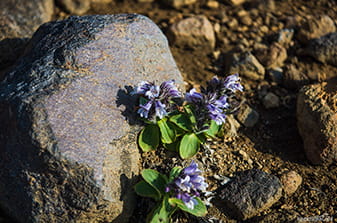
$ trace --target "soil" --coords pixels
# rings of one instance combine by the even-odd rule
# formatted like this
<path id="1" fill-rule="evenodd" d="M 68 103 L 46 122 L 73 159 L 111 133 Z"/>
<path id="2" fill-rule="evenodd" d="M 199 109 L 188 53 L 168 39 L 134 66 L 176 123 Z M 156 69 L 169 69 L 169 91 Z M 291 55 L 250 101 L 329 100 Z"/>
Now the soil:
<path id="1" fill-rule="evenodd" d="M 330 216 L 333 222 L 337 222 L 337 163 L 326 166 L 315 166 L 310 164 L 305 156 L 302 141 L 296 126 L 296 98 L 298 89 L 288 89 L 284 86 L 273 82 L 267 78 L 261 81 L 254 81 L 242 78 L 245 90 L 240 97 L 245 99 L 247 103 L 259 113 L 260 118 L 257 124 L 251 128 L 240 127 L 235 136 L 226 136 L 220 139 L 208 142 L 195 158 L 204 170 L 209 186 L 208 190 L 213 191 L 220 187 L 222 182 L 221 176 L 234 177 L 236 172 L 253 168 L 257 168 L 280 177 L 285 171 L 294 170 L 302 176 L 303 182 L 295 193 L 290 196 L 283 195 L 281 199 L 270 208 L 260 213 L 256 216 L 243 222 L 300 222 L 305 217 Z M 333 0 L 310 1 L 304 0 L 247 1 L 241 5 L 236 6 L 225 0 L 219 0 L 219 8 L 215 9 L 207 8 L 205 0 L 200 0 L 196 3 L 180 9 L 174 9 L 166 6 L 158 0 L 151 3 L 140 3 L 136 1 L 116 0 L 108 4 L 95 4 L 87 14 L 103 14 L 136 13 L 145 15 L 152 19 L 165 33 L 172 23 L 188 16 L 201 14 L 206 15 L 211 22 L 222 24 L 221 20 L 225 14 L 227 20 L 239 19 L 238 14 L 244 10 L 251 13 L 253 21 L 257 21 L 258 26 L 247 26 L 239 24 L 236 28 L 222 25 L 221 32 L 217 34 L 217 43 L 215 51 L 220 51 L 222 56 L 215 58 L 213 54 L 209 54 L 191 49 L 184 49 L 172 46 L 171 50 L 182 74 L 189 87 L 196 87 L 203 84 L 215 75 L 222 77 L 227 75 L 224 60 L 229 53 L 245 48 L 254 50 L 254 43 L 261 42 L 269 45 L 278 31 L 284 28 L 295 28 L 295 36 L 299 28 L 296 24 L 307 16 L 328 15 L 337 23 L 337 2 Z M 293 37 L 293 44 L 287 49 L 288 57 L 284 65 L 293 64 L 300 70 L 308 74 L 319 73 L 333 74 L 337 72 L 337 67 L 322 64 L 309 57 L 302 56 L 299 52 L 305 45 Z M 174 153 L 160 149 L 156 152 L 142 154 L 142 167 L 147 168 L 154 168 L 163 173 L 168 173 L 170 168 L 176 164 L 185 166 L 191 161 L 183 161 Z M 179 212 L 174 215 L 173 222 L 239 222 L 225 215 L 214 206 L 208 207 L 208 215 L 204 218 L 198 218 Z M 144 222 L 145 217 L 154 203 L 149 199 L 139 197 L 138 204 L 133 216 L 129 222 Z M 265 91 L 274 93 L 280 97 L 282 104 L 277 108 L 267 109 L 262 105 L 261 96 Z M 55 18 L 60 19 L 67 17 L 59 8 Z M 261 26 L 267 26 L 267 32 L 260 32 Z"/>

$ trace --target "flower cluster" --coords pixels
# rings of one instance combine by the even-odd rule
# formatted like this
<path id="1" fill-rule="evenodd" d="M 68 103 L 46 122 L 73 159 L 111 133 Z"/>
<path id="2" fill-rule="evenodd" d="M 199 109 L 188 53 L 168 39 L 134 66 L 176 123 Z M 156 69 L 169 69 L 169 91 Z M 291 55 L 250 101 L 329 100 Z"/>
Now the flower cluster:
<path id="1" fill-rule="evenodd" d="M 139 106 L 140 107 L 137 112 L 141 117 L 145 118 L 149 118 L 153 114 L 161 119 L 167 115 L 171 100 L 173 98 L 181 97 L 181 93 L 179 92 L 177 88 L 174 84 L 174 80 L 170 80 L 172 81 L 167 81 L 163 82 L 160 86 L 155 85 L 154 83 L 150 83 L 146 81 L 141 82 L 133 93 L 133 94 L 137 94 L 142 96 L 146 99 L 144 103 Z"/>
<path id="2" fill-rule="evenodd" d="M 215 75 L 211 81 L 207 82 L 207 88 L 201 88 L 201 93 L 198 93 L 194 88 L 190 90 L 190 92 L 185 94 L 186 101 L 194 105 L 199 115 L 198 120 L 204 120 L 208 118 L 213 119 L 219 126 L 225 122 L 226 114 L 226 110 L 231 108 L 229 101 L 228 103 L 228 99 L 236 90 L 242 91 L 243 89 L 242 85 L 239 83 L 239 79 L 238 74 L 228 76 L 225 80 L 218 79 Z M 206 113 L 208 117 L 204 117 Z"/>
<path id="3" fill-rule="evenodd" d="M 166 187 L 166 192 L 172 192 L 176 198 L 181 199 L 185 204 L 188 208 L 193 210 L 195 205 L 199 202 L 194 198 L 200 196 L 200 192 L 205 192 L 208 185 L 205 181 L 205 178 L 200 175 L 201 171 L 198 167 L 196 162 L 192 161 L 192 162 L 188 167 L 184 168 L 178 177 L 170 184 Z"/>

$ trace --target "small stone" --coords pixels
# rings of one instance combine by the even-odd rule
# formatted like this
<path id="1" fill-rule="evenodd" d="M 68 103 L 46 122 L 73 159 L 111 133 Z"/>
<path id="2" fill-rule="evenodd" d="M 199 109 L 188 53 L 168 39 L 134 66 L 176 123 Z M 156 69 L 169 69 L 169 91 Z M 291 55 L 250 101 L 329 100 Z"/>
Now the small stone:
<path id="1" fill-rule="evenodd" d="M 294 30 L 292 29 L 284 29 L 280 30 L 277 36 L 277 42 L 282 45 L 282 46 L 287 47 L 291 45 L 293 36 L 294 34 Z"/>
<path id="2" fill-rule="evenodd" d="M 250 26 L 252 24 L 252 20 L 250 16 L 249 15 L 245 15 L 247 16 L 244 16 L 240 18 L 240 22 L 245 25 Z"/>
<path id="3" fill-rule="evenodd" d="M 214 31 L 216 34 L 220 34 L 221 29 L 221 25 L 219 23 L 215 23 L 213 27 Z"/>
<path id="4" fill-rule="evenodd" d="M 267 26 L 264 25 L 260 27 L 260 31 L 263 33 L 267 33 L 269 30 Z"/>
<path id="5" fill-rule="evenodd" d="M 231 62 L 228 69 L 229 73 L 238 73 L 243 76 L 244 76 L 253 80 L 260 80 L 264 79 L 265 69 L 255 57 L 254 55 L 253 55 L 249 52 L 244 52 L 242 53 L 234 53 L 232 56 Z"/>
<path id="6" fill-rule="evenodd" d="M 168 5 L 174 8 L 179 9 L 186 6 L 191 5 L 197 2 L 197 0 L 165 0 L 164 2 Z"/>
<path id="7" fill-rule="evenodd" d="M 91 0 L 56 0 L 56 3 L 60 5 L 65 11 L 71 14 L 77 15 L 81 15 L 88 11 L 90 8 L 90 6 Z"/>
<path id="8" fill-rule="evenodd" d="M 263 102 L 264 107 L 268 109 L 272 108 L 276 108 L 279 107 L 280 103 L 280 100 L 278 96 L 271 92 L 267 93 L 264 97 L 262 102 Z"/>
<path id="9" fill-rule="evenodd" d="M 229 115 L 226 117 L 226 121 L 224 125 L 224 136 L 229 137 L 233 137 L 237 136 L 237 131 L 240 126 L 240 123 L 232 116 L 234 115 Z"/>
<path id="10" fill-rule="evenodd" d="M 272 81 L 278 84 L 282 84 L 283 82 L 283 69 L 279 67 L 277 67 L 275 68 L 269 69 L 268 72 L 267 72 L 270 79 Z"/>
<path id="11" fill-rule="evenodd" d="M 283 46 L 276 42 L 274 42 L 270 47 L 261 51 L 257 51 L 257 53 L 256 55 L 258 59 L 265 67 L 270 68 L 281 67 L 283 66 L 283 62 L 287 59 L 287 51 Z"/>
<path id="12" fill-rule="evenodd" d="M 140 3 L 150 3 L 154 2 L 154 0 L 136 0 Z"/>
<path id="13" fill-rule="evenodd" d="M 337 66 L 337 56 L 336 58 L 337 52 L 337 32 L 334 32 L 321 37 L 321 38 L 311 40 L 309 43 L 308 47 L 305 49 L 305 53 L 313 57 L 317 60 L 325 64 L 330 64 L 334 66 Z"/>
<path id="14" fill-rule="evenodd" d="M 212 25 L 206 16 L 201 15 L 195 16 L 184 19 L 172 25 L 169 30 L 167 34 L 171 44 L 181 47 L 187 47 L 192 49 L 196 49 L 203 50 L 209 52 L 213 51 L 215 44 L 215 34 Z"/>
<path id="15" fill-rule="evenodd" d="M 255 216 L 262 211 L 267 209 L 280 199 L 282 192 L 282 185 L 277 177 L 262 171 L 258 169 L 252 169 L 243 172 L 239 172 L 234 178 L 226 184 L 220 189 L 219 196 L 222 200 L 216 201 L 216 206 L 228 215 L 238 220 L 245 220 Z"/>
<path id="16" fill-rule="evenodd" d="M 285 66 L 285 69 L 283 81 L 284 86 L 289 89 L 296 89 L 304 85 L 309 83 L 309 80 L 307 76 L 293 64 L 290 64 Z"/>
<path id="17" fill-rule="evenodd" d="M 211 9 L 217 9 L 219 6 L 219 2 L 214 0 L 211 0 L 207 2 L 206 6 Z"/>
<path id="18" fill-rule="evenodd" d="M 304 23 L 300 25 L 301 28 L 298 33 L 297 37 L 301 42 L 306 43 L 310 40 L 312 39 L 319 38 L 329 33 L 335 32 L 336 31 L 336 27 L 333 20 L 328 16 L 326 15 L 322 15 L 315 18 L 312 17 L 307 19 Z"/>
<path id="19" fill-rule="evenodd" d="M 230 2 L 234 5 L 239 5 L 245 2 L 245 0 L 230 0 Z"/>
<path id="20" fill-rule="evenodd" d="M 239 24 L 237 20 L 234 18 L 230 19 L 227 23 L 228 27 L 231 29 L 236 30 L 237 29 Z"/>
<path id="21" fill-rule="evenodd" d="M 304 86 L 299 92 L 297 102 L 297 125 L 304 144 L 304 150 L 308 159 L 314 164 L 324 164 L 328 165 L 337 162 L 337 87 L 337 81 L 335 77 L 327 82 L 325 82 L 318 84 Z"/>
<path id="22" fill-rule="evenodd" d="M 302 182 L 302 178 L 297 172 L 293 171 L 289 171 L 281 175 L 280 180 L 283 186 L 283 189 L 287 195 L 290 195 L 294 193 L 298 188 L 301 184 Z"/>
<path id="23" fill-rule="evenodd" d="M 237 115 L 237 118 L 241 124 L 242 123 L 245 127 L 252 127 L 257 123 L 259 118 L 259 114 L 249 106 L 246 104 L 244 104 L 240 109 Z"/>

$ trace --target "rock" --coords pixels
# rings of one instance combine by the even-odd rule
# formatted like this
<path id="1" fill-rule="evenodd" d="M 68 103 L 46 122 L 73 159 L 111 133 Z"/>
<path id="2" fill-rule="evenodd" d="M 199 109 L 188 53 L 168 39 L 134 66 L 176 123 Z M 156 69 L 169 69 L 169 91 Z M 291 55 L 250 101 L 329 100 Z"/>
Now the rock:
<path id="1" fill-rule="evenodd" d="M 279 107 L 280 103 L 280 100 L 278 96 L 271 92 L 268 92 L 264 97 L 262 101 L 264 106 L 266 109 L 275 108 Z"/>
<path id="2" fill-rule="evenodd" d="M 219 6 L 219 2 L 218 2 L 214 0 L 209 0 L 206 4 L 207 7 L 211 9 L 217 9 Z"/>
<path id="3" fill-rule="evenodd" d="M 212 52 L 215 46 L 215 36 L 212 24 L 210 22 L 204 15 L 198 15 L 200 16 L 195 16 L 184 19 L 172 25 L 169 29 L 167 34 L 171 44 L 181 47 L 187 47 L 192 49 L 196 49 L 203 50 L 208 52 Z"/>
<path id="4" fill-rule="evenodd" d="M 260 80 L 264 79 L 265 70 L 264 68 L 255 57 L 255 56 L 248 52 L 243 52 L 245 53 L 234 53 L 232 56 L 231 63 L 229 67 L 228 73 L 240 73 L 240 75 L 244 76 L 253 80 Z"/>
<path id="5" fill-rule="evenodd" d="M 302 178 L 297 172 L 293 171 L 289 171 L 281 175 L 280 180 L 283 186 L 283 189 L 287 195 L 290 195 L 294 193 L 298 188 L 301 184 L 302 182 Z"/>
<path id="6" fill-rule="evenodd" d="M 281 67 L 283 66 L 283 62 L 287 59 L 287 50 L 281 45 L 275 42 L 270 46 L 270 47 L 261 51 L 258 51 L 258 53 L 256 55 L 258 59 L 265 67 L 270 68 Z"/>
<path id="7" fill-rule="evenodd" d="M 336 31 L 336 27 L 333 20 L 328 16 L 326 15 L 321 15 L 316 18 L 310 17 L 312 18 L 309 18 L 302 24 L 299 26 L 301 27 L 298 33 L 297 37 L 301 42 L 306 43 L 310 40 L 315 38 L 319 38 L 329 33 L 335 32 Z"/>
<path id="8" fill-rule="evenodd" d="M 304 144 L 304 148 L 307 158 L 314 164 L 327 164 L 337 162 L 337 83 L 336 78 L 329 81 L 318 84 L 304 86 L 299 92 L 297 102 L 297 125 Z"/>
<path id="9" fill-rule="evenodd" d="M 62 7 L 65 11 L 71 14 L 77 15 L 81 15 L 88 11 L 90 8 L 90 6 L 91 0 L 56 0 L 56 3 Z"/>
<path id="10" fill-rule="evenodd" d="M 132 211 L 135 201 L 132 186 L 138 173 L 139 154 L 136 142 L 139 126 L 131 125 L 136 119 L 134 109 L 136 99 L 128 94 L 127 90 L 144 80 L 160 83 L 164 80 L 176 79 L 177 85 L 183 87 L 183 81 L 171 54 L 165 37 L 159 28 L 146 17 L 134 14 L 71 17 L 67 20 L 47 23 L 40 27 L 34 35 L 28 48 L 15 69 L 11 71 L 0 85 L 0 203 L 1 207 L 20 222 L 112 222 L 126 222 Z"/>
<path id="11" fill-rule="evenodd" d="M 305 50 L 305 53 L 313 57 L 317 60 L 325 64 L 330 64 L 334 66 L 337 66 L 337 56 L 336 58 L 337 52 L 337 32 L 334 32 L 321 37 L 322 38 L 311 40 L 308 46 Z"/>
<path id="12" fill-rule="evenodd" d="M 224 135 L 227 137 L 233 137 L 237 136 L 237 130 L 239 129 L 240 125 L 240 123 L 232 116 L 234 115 L 229 115 L 226 117 L 226 121 L 223 127 L 224 129 Z"/>
<path id="13" fill-rule="evenodd" d="M 309 80 L 307 76 L 294 65 L 292 64 L 290 64 L 285 66 L 285 70 L 284 74 L 283 83 L 285 87 L 291 89 L 295 89 L 300 87 L 304 85 L 309 83 Z"/>
<path id="14" fill-rule="evenodd" d="M 223 200 L 219 201 L 219 208 L 232 217 L 238 220 L 245 220 L 255 216 L 262 211 L 271 207 L 274 203 L 278 201 L 281 196 L 282 192 L 282 187 L 280 182 L 278 178 L 272 175 L 262 171 L 258 169 L 253 169 L 242 172 L 239 172 L 236 177 L 229 182 L 219 191 L 219 197 Z"/>
<path id="15" fill-rule="evenodd" d="M 238 121 L 244 125 L 246 127 L 252 127 L 257 123 L 259 118 L 259 114 L 249 106 L 246 104 L 244 104 L 240 109 L 237 115 L 237 117 Z"/>
<path id="16" fill-rule="evenodd" d="M 245 0 L 230 0 L 230 2 L 234 5 L 239 5 L 245 2 Z"/>
<path id="17" fill-rule="evenodd" d="M 22 53 L 24 49 L 26 44 L 31 36 L 39 26 L 43 23 L 50 21 L 54 12 L 54 5 L 53 0 L 32 0 L 28 1 L 24 0 L 1 0 L 0 3 L 0 70 L 13 64 Z"/>
<path id="18" fill-rule="evenodd" d="M 281 30 L 280 30 L 277 36 L 277 42 L 283 46 L 286 47 L 290 47 L 288 46 L 292 45 L 292 39 L 294 34 L 294 30 L 292 29 L 283 29 Z"/>
<path id="19" fill-rule="evenodd" d="M 267 72 L 270 79 L 272 81 L 278 84 L 282 84 L 283 82 L 283 69 L 279 67 L 277 67 L 275 68 L 267 70 L 269 71 Z"/>
<path id="20" fill-rule="evenodd" d="M 164 2 L 168 5 L 172 7 L 177 9 L 181 8 L 185 6 L 191 5 L 197 2 L 197 0 L 165 0 Z"/>

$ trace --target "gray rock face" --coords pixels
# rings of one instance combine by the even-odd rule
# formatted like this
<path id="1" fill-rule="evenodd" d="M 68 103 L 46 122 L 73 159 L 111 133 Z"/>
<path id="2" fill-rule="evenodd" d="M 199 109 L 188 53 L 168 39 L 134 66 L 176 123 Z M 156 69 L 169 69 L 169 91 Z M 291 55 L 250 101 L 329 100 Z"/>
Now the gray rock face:
<path id="1" fill-rule="evenodd" d="M 337 66 L 337 32 L 334 32 L 321 37 L 321 38 L 311 40 L 308 47 L 306 48 L 305 53 L 313 57 L 320 62 L 330 64 L 334 66 Z"/>
<path id="2" fill-rule="evenodd" d="M 135 125 L 130 125 L 135 119 L 134 105 L 136 100 L 128 94 L 126 89 L 144 80 L 160 83 L 165 80 L 175 79 L 178 86 L 183 86 L 183 81 L 169 50 L 167 40 L 158 27 L 146 17 L 133 14 L 124 15 L 71 17 L 67 20 L 45 24 L 35 33 L 25 56 L 21 58 L 17 66 L 0 85 L 0 180 L 0 206 L 20 222 L 101 222 L 105 221 L 124 222 L 132 212 L 133 202 L 132 184 L 138 172 L 139 153 L 136 143 L 136 137 L 139 128 Z"/>
<path id="3" fill-rule="evenodd" d="M 259 119 L 259 115 L 258 112 L 251 108 L 249 105 L 245 104 L 240 108 L 240 109 L 237 115 L 237 119 L 246 127 L 252 127 L 257 123 Z"/>
<path id="4" fill-rule="evenodd" d="M 278 178 L 274 176 L 257 169 L 252 169 L 240 173 L 232 180 L 228 183 L 225 186 L 220 192 L 220 196 L 222 200 L 219 202 L 220 208 L 230 216 L 236 219 L 240 220 L 244 220 L 252 217 L 256 215 L 260 212 L 268 208 L 274 204 L 281 197 L 282 191 L 282 186 Z"/>
<path id="5" fill-rule="evenodd" d="M 1 0 L 0 3 L 0 70 L 12 64 L 18 57 L 23 50 L 27 41 L 40 25 L 43 23 L 50 21 L 54 12 L 54 4 L 53 0 Z"/>
<path id="6" fill-rule="evenodd" d="M 304 143 L 304 148 L 307 158 L 314 164 L 329 164 L 337 162 L 337 85 L 337 81 L 336 78 L 324 83 L 305 86 L 301 89 L 298 95 L 297 106 L 297 124 L 299 131 Z"/>

